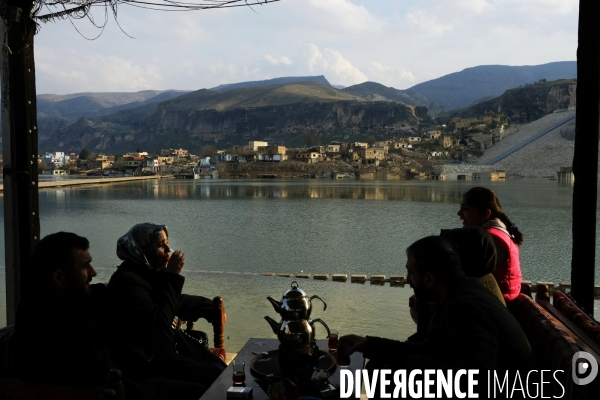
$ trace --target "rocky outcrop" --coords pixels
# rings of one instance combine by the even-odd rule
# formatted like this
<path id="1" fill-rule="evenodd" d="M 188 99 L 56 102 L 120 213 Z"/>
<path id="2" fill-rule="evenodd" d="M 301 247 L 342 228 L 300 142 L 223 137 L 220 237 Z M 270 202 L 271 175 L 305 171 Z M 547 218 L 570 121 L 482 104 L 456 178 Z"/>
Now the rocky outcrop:
<path id="1" fill-rule="evenodd" d="M 343 102 L 327 103 L 305 103 L 249 108 L 240 108 L 222 111 L 212 109 L 192 110 L 174 110 L 161 105 L 152 118 L 155 129 L 191 134 L 205 133 L 235 135 L 243 135 L 258 131 L 276 133 L 292 129 L 299 132 L 316 130 L 355 127 L 366 131 L 386 127 L 399 130 L 419 127 L 419 119 L 427 116 L 427 107 L 408 106 L 400 103 L 380 102 Z"/>
<path id="2" fill-rule="evenodd" d="M 459 110 L 445 116 L 448 121 L 455 116 L 464 118 L 482 116 L 489 112 L 502 112 L 514 122 L 519 123 L 529 123 L 557 111 L 573 110 L 576 106 L 576 80 L 561 80 L 550 82 L 541 82 L 512 89 L 497 97 L 477 103 L 464 109 Z"/>

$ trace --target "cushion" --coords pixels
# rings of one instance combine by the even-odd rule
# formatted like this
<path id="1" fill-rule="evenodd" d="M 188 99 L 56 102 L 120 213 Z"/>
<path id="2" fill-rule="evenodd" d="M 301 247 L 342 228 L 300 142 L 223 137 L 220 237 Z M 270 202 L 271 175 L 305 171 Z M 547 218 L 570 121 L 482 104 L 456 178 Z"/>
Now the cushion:
<path id="1" fill-rule="evenodd" d="M 596 343 L 600 346 L 600 323 L 597 321 L 580 307 L 570 294 L 557 290 L 553 293 L 553 305 L 563 314 L 592 339 Z"/>

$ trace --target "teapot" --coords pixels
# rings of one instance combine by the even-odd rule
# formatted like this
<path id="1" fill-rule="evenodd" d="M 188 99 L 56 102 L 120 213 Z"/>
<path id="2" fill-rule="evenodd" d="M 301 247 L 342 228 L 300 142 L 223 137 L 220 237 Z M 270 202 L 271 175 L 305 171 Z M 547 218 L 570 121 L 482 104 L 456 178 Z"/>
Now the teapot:
<path id="1" fill-rule="evenodd" d="M 280 314 L 283 320 L 287 321 L 296 320 L 304 320 L 309 319 L 312 309 L 312 299 L 316 298 L 323 302 L 324 306 L 323 310 L 326 310 L 327 304 L 319 296 L 315 295 L 309 298 L 304 290 L 300 289 L 296 280 L 291 283 L 291 289 L 288 289 L 283 295 L 281 301 L 277 301 L 269 295 L 267 298 L 272 304 L 276 312 Z"/>
<path id="2" fill-rule="evenodd" d="M 269 323 L 274 332 L 277 336 L 281 344 L 295 348 L 301 348 L 309 346 L 314 342 L 315 336 L 315 329 L 314 322 L 318 322 L 322 324 L 327 331 L 327 337 L 330 337 L 330 331 L 327 325 L 321 319 L 309 320 L 311 319 L 292 320 L 288 321 L 284 320 L 279 323 L 270 317 L 265 315 L 265 318 Z"/>

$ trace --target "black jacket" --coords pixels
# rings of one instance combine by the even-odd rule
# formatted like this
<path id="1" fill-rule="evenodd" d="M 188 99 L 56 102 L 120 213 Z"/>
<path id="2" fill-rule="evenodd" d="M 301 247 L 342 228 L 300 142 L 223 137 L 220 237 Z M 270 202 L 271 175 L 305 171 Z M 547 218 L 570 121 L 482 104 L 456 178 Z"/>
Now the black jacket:
<path id="1" fill-rule="evenodd" d="M 149 361 L 166 351 L 174 351 L 173 332 L 171 327 L 175 316 L 188 321 L 194 321 L 199 318 L 201 309 L 214 308 L 212 300 L 199 296 L 185 295 L 181 293 L 185 278 L 180 275 L 163 270 L 157 271 L 130 261 L 124 261 L 111 278 L 108 285 L 107 322 L 109 351 L 117 358 L 129 361 Z"/>

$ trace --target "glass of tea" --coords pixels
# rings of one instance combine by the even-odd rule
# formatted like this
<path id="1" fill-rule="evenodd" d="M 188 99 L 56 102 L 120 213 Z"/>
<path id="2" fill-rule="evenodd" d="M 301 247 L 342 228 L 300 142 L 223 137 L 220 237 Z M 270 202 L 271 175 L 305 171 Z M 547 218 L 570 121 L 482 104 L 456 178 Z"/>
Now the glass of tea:
<path id="1" fill-rule="evenodd" d="M 338 347 L 338 342 L 339 332 L 334 330 L 331 330 L 328 339 L 328 349 L 330 353 L 334 352 Z"/>
<path id="2" fill-rule="evenodd" d="M 236 361 L 235 358 L 232 362 L 233 370 L 233 386 L 245 386 L 245 362 L 240 361 Z"/>
<path id="3" fill-rule="evenodd" d="M 353 346 L 350 344 L 346 342 L 345 342 L 338 346 L 337 357 L 338 365 L 341 367 L 348 367 L 350 364 L 350 356 L 345 354 L 346 350 Z"/>

